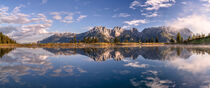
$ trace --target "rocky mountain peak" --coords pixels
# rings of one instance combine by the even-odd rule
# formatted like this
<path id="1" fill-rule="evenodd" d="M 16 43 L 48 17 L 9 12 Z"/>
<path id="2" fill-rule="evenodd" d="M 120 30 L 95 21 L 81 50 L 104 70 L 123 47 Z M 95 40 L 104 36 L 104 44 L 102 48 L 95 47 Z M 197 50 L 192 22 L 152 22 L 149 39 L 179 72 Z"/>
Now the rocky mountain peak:
<path id="1" fill-rule="evenodd" d="M 117 26 L 113 28 L 113 31 L 123 31 L 124 29 L 120 27 Z"/>
<path id="2" fill-rule="evenodd" d="M 91 30 L 89 31 L 92 32 L 96 32 L 105 33 L 110 32 L 110 29 L 106 29 L 108 28 L 101 26 L 97 26 L 95 27 Z"/>
<path id="3" fill-rule="evenodd" d="M 135 32 L 138 33 L 139 32 L 137 28 L 133 28 L 132 27 L 131 32 Z"/>
<path id="4" fill-rule="evenodd" d="M 124 29 L 120 27 L 116 26 L 117 27 L 114 27 L 112 31 L 113 31 L 114 38 L 115 37 L 121 36 L 119 35 L 124 32 Z"/>

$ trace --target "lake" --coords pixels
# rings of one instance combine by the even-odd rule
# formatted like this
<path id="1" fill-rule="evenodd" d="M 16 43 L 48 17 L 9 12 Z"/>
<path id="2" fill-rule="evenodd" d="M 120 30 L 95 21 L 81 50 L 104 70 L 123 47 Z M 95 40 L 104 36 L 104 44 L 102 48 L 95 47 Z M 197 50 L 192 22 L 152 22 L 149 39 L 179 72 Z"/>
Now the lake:
<path id="1" fill-rule="evenodd" d="M 208 46 L 193 47 L 189 46 L 149 46 L 145 47 L 119 47 L 97 48 L 30 48 L 0 48 L 0 84 L 1 88 L 210 88 L 210 47 Z"/>

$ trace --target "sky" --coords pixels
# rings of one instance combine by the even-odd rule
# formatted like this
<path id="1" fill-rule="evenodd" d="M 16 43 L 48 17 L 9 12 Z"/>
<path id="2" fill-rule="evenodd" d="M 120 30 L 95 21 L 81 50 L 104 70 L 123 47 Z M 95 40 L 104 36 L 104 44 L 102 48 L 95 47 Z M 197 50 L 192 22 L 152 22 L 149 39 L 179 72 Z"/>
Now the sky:
<path id="1" fill-rule="evenodd" d="M 119 26 L 125 29 L 136 28 L 141 31 L 145 28 L 149 27 L 164 26 L 171 26 L 178 29 L 184 27 L 188 28 L 195 33 L 203 33 L 208 34 L 210 31 L 210 0 L 0 0 L 0 31 L 12 38 L 21 43 L 31 42 L 35 42 L 55 33 L 71 32 L 74 33 L 81 33 L 89 30 L 95 26 L 104 26 L 108 28 L 112 28 L 116 26 Z"/>

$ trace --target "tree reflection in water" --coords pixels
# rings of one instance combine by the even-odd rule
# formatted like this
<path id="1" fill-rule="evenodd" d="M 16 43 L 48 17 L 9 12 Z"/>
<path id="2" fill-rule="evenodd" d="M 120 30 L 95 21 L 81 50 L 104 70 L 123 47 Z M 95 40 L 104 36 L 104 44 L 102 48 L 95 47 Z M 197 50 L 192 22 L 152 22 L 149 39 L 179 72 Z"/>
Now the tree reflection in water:
<path id="1" fill-rule="evenodd" d="M 1 59 L 4 55 L 9 53 L 11 51 L 15 49 L 13 48 L 0 48 L 0 57 Z"/>

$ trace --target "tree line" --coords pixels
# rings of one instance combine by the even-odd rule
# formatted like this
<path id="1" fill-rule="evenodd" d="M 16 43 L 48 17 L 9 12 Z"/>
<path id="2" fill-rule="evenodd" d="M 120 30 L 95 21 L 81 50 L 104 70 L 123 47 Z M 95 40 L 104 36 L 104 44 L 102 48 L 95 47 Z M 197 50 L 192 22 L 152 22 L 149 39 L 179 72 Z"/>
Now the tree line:
<path id="1" fill-rule="evenodd" d="M 70 43 L 98 43 L 99 41 L 99 39 L 95 37 L 84 37 L 83 40 L 77 40 L 75 35 L 71 41 L 70 39 Z"/>
<path id="2" fill-rule="evenodd" d="M 100 43 L 99 38 L 95 37 L 84 37 L 83 40 L 77 40 L 76 36 L 74 36 L 73 39 L 72 39 L 68 42 L 73 43 L 99 43 L 99 41 Z M 132 41 L 128 41 L 128 39 L 124 40 L 125 41 L 120 41 L 120 39 L 118 37 L 114 37 L 111 41 L 104 40 L 104 42 L 109 43 L 123 43 L 134 42 Z M 137 43 L 145 42 L 143 43 L 159 43 L 159 38 L 157 37 L 155 38 L 147 39 L 143 41 L 139 40 L 138 39 Z"/>
<path id="3" fill-rule="evenodd" d="M 16 41 L 3 34 L 4 33 L 0 32 L 0 44 L 16 44 Z"/>
<path id="4" fill-rule="evenodd" d="M 192 40 L 202 39 L 205 38 L 210 37 L 210 34 L 207 35 L 203 34 L 194 34 L 191 36 L 189 36 L 185 41 L 179 32 L 178 34 L 177 32 L 176 39 L 175 39 L 172 37 L 170 41 L 172 43 L 186 43 Z"/>

